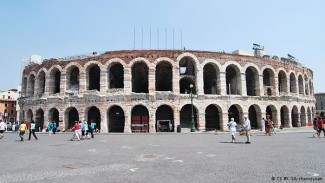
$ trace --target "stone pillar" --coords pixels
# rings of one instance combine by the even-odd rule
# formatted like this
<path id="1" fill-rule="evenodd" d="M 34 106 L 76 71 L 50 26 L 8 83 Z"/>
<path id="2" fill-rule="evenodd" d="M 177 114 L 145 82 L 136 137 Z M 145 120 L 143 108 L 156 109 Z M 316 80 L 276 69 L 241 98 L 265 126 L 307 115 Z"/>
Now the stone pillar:
<path id="1" fill-rule="evenodd" d="M 108 121 L 107 116 L 107 114 L 105 110 L 100 110 L 101 116 L 101 123 L 100 121 L 101 131 L 100 129 L 101 133 L 108 133 L 108 126 L 107 119 Z M 105 107 L 104 109 L 106 109 Z"/>
<path id="2" fill-rule="evenodd" d="M 128 107 L 125 112 L 124 114 L 125 116 L 125 122 L 124 129 L 124 133 L 131 133 L 131 114 L 130 107 Z"/>
<path id="3" fill-rule="evenodd" d="M 197 118 L 198 124 L 198 131 L 200 132 L 205 131 L 206 127 L 206 125 L 205 112 L 200 112 L 200 114 L 199 112 L 197 116 L 198 120 Z"/>
<path id="4" fill-rule="evenodd" d="M 34 89 L 34 96 L 37 96 L 38 97 L 40 93 L 39 91 L 40 89 L 39 84 L 39 80 L 36 76 L 35 78 Z"/>
<path id="5" fill-rule="evenodd" d="M 84 113 L 86 112 L 84 110 L 86 109 L 80 109 L 79 111 L 78 109 L 79 117 L 79 121 L 82 120 L 80 121 L 88 120 L 88 115 Z"/>
<path id="6" fill-rule="evenodd" d="M 286 95 L 290 95 L 291 97 L 290 86 L 290 75 L 289 77 L 287 76 L 286 80 L 286 84 L 287 88 L 286 86 L 287 91 Z"/>
<path id="7" fill-rule="evenodd" d="M 149 94 L 153 94 L 154 95 L 156 90 L 155 85 L 155 72 L 156 70 L 153 64 L 151 64 L 149 65 L 148 80 L 148 90 Z"/>
<path id="8" fill-rule="evenodd" d="M 44 117 L 43 128 L 41 130 L 45 128 L 47 128 L 47 124 L 50 122 L 49 115 L 49 110 L 44 110 Z M 33 114 L 35 114 L 34 119 L 36 119 L 37 115 L 36 117 L 36 112 Z"/>
<path id="9" fill-rule="evenodd" d="M 204 82 L 203 73 L 203 69 L 201 68 L 200 67 L 197 71 L 197 86 L 196 84 L 197 88 L 197 94 L 200 95 L 204 95 Z"/>
<path id="10" fill-rule="evenodd" d="M 86 93 L 85 92 L 87 89 L 87 82 L 86 82 L 87 80 L 86 75 L 86 71 L 84 70 L 80 70 L 79 86 L 80 87 L 79 90 L 80 94 Z"/>
<path id="11" fill-rule="evenodd" d="M 225 96 L 226 94 L 227 96 L 227 88 L 228 86 L 226 84 L 226 73 L 224 72 L 220 72 L 220 89 L 221 95 Z M 228 114 L 227 115 L 228 117 Z"/>
<path id="12" fill-rule="evenodd" d="M 278 83 L 279 83 L 278 78 L 279 77 L 275 77 L 274 80 L 274 85 L 275 93 L 274 91 L 275 95 L 276 96 L 280 96 L 279 88 Z"/>
<path id="13" fill-rule="evenodd" d="M 50 88 L 50 74 L 49 74 L 45 76 L 45 87 L 44 96 L 47 97 L 49 96 Z"/>
<path id="14" fill-rule="evenodd" d="M 61 72 L 61 76 L 60 80 L 61 78 L 60 83 L 60 96 L 64 96 L 65 95 L 66 87 L 66 80 L 67 82 L 66 75 L 66 71 L 62 71 L 64 72 Z"/>
<path id="15" fill-rule="evenodd" d="M 177 126 L 180 125 L 180 112 L 177 107 L 175 108 L 174 109 L 174 132 L 177 133 Z"/>
<path id="16" fill-rule="evenodd" d="M 153 108 L 149 109 L 149 133 L 156 133 L 156 129 L 155 126 L 156 120 L 155 109 L 151 109 Z"/>
<path id="17" fill-rule="evenodd" d="M 222 124 L 220 125 L 221 131 L 229 131 L 228 128 L 227 124 L 229 123 L 228 114 L 228 109 L 226 110 L 222 110 L 227 112 L 223 112 L 222 115 Z"/>
<path id="18" fill-rule="evenodd" d="M 246 73 L 240 73 L 241 75 L 241 95 L 243 96 L 247 96 L 247 92 L 246 81 Z"/>
<path id="19" fill-rule="evenodd" d="M 175 68 L 174 70 L 173 68 L 173 77 L 172 75 L 173 80 L 172 78 L 173 82 L 172 86 L 173 88 L 173 93 L 177 95 L 180 93 L 179 80 L 180 79 L 179 72 L 179 68 Z"/>
<path id="20" fill-rule="evenodd" d="M 264 86 L 263 79 L 263 75 L 259 75 L 260 90 L 260 96 L 265 96 Z"/>
<path id="21" fill-rule="evenodd" d="M 104 67 L 99 69 L 101 70 L 100 73 L 100 94 L 104 94 L 103 95 L 107 93 L 108 85 L 108 74 L 107 69 L 108 68 Z"/>
<path id="22" fill-rule="evenodd" d="M 281 123 L 281 108 L 278 112 L 277 110 L 276 116 L 276 120 L 274 122 L 275 127 L 278 128 L 280 127 Z"/>
<path id="23" fill-rule="evenodd" d="M 59 125 L 58 129 L 59 127 L 62 132 L 62 129 L 66 129 L 66 125 L 64 119 L 65 115 L 64 117 L 64 111 L 61 111 L 60 109 L 59 114 Z"/>
<path id="24" fill-rule="evenodd" d="M 126 94 L 130 94 L 132 91 L 132 79 L 131 68 L 127 67 L 125 67 L 124 70 L 124 93 Z"/>
<path id="25" fill-rule="evenodd" d="M 288 121 L 284 123 L 288 124 L 285 126 L 288 128 L 292 128 L 292 116 L 291 112 L 292 112 L 289 108 L 288 113 Z"/>

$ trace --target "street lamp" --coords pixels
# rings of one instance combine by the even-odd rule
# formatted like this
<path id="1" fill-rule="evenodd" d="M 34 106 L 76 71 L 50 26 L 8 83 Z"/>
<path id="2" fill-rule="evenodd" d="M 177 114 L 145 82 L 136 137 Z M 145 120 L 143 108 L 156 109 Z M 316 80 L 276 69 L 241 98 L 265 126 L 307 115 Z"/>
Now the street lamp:
<path id="1" fill-rule="evenodd" d="M 194 122 L 194 118 L 193 105 L 193 93 L 192 88 L 193 90 L 193 84 L 190 84 L 190 89 L 191 89 L 190 93 L 191 103 L 191 132 L 195 132 Z"/>

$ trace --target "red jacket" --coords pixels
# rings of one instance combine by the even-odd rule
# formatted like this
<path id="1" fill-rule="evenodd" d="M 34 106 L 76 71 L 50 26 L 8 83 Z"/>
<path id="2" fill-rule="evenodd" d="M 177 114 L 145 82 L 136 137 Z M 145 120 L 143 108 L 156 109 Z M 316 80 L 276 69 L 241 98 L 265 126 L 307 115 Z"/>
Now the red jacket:
<path id="1" fill-rule="evenodd" d="M 79 130 L 79 124 L 77 123 L 75 123 L 74 127 L 72 129 L 75 131 Z"/>
<path id="2" fill-rule="evenodd" d="M 24 121 L 24 122 L 26 125 L 26 129 L 29 129 L 29 124 L 27 120 Z"/>
<path id="3" fill-rule="evenodd" d="M 323 127 L 323 121 L 324 120 L 320 119 L 317 121 L 317 125 L 319 129 L 322 129 Z"/>

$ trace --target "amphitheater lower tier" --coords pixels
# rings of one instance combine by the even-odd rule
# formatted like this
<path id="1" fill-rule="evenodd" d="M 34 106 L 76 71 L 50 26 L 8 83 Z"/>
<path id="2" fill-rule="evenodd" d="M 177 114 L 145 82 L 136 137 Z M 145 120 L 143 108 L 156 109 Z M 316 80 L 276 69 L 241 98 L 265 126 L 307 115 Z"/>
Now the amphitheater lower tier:
<path id="1" fill-rule="evenodd" d="M 276 126 L 286 128 L 306 126 L 312 122 L 314 111 L 314 100 L 309 97 L 304 98 L 296 96 L 269 96 L 213 95 L 192 95 L 192 101 L 190 94 L 175 94 L 172 92 L 156 92 L 153 94 L 146 94 L 132 93 L 128 95 L 124 95 L 118 92 L 107 95 L 101 95 L 95 92 L 81 95 L 73 94 L 65 96 L 55 95 L 27 98 L 20 98 L 19 103 L 22 109 L 22 117 L 30 121 L 35 120 L 37 130 L 46 129 L 48 122 L 55 121 L 61 130 L 70 130 L 75 121 L 95 121 L 97 129 L 101 132 L 106 133 L 114 132 L 127 133 L 145 132 L 154 133 L 159 131 L 168 132 L 176 132 L 180 127 L 182 132 L 190 131 L 192 124 L 197 131 L 227 131 L 227 124 L 230 118 L 234 118 L 237 123 L 242 124 L 244 116 L 247 116 L 251 122 L 252 129 L 256 129 L 260 128 L 262 118 L 270 117 Z"/>

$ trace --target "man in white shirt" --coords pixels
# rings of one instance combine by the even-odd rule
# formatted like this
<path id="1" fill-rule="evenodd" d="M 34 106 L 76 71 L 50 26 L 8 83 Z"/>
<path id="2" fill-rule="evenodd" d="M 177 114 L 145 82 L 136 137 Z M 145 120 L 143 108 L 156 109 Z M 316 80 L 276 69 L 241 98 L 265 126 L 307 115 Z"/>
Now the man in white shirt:
<path id="1" fill-rule="evenodd" d="M 3 133 L 5 130 L 5 126 L 6 126 L 4 122 L 1 120 L 0 123 L 0 138 L 1 140 L 4 136 L 3 137 Z"/>
<path id="2" fill-rule="evenodd" d="M 247 140 L 245 143 L 248 144 L 250 144 L 250 128 L 251 130 L 250 120 L 246 117 L 244 117 L 244 121 L 243 128 L 246 134 Z"/>

